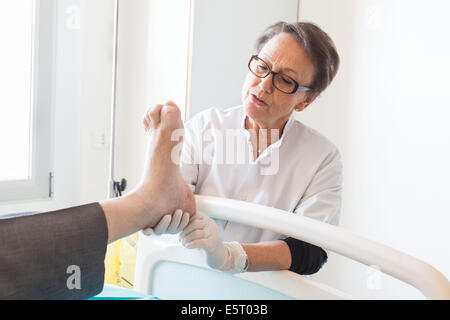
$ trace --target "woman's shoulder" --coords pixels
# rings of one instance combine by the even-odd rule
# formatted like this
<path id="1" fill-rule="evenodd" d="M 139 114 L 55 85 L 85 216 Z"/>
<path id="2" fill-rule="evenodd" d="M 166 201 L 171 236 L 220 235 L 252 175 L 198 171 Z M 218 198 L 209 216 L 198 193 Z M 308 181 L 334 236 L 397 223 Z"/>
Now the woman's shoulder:
<path id="1" fill-rule="evenodd" d="M 329 138 L 317 130 L 295 119 L 293 122 L 291 130 L 290 129 L 292 136 L 296 138 L 292 140 L 299 144 L 297 145 L 306 146 L 304 145 L 310 146 L 316 150 L 320 150 L 326 153 L 332 153 L 339 152 L 338 148 L 334 142 Z"/>

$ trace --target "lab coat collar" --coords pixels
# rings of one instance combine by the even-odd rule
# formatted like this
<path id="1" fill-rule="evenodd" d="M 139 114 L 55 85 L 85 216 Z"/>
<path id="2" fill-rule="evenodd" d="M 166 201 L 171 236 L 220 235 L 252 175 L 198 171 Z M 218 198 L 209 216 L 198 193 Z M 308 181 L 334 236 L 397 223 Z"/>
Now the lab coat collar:
<path id="1" fill-rule="evenodd" d="M 280 140 L 273 144 L 272 145 L 273 147 L 278 146 L 280 145 L 287 133 L 290 128 L 295 120 L 295 112 L 292 112 L 292 113 L 285 125 L 282 136 L 281 136 Z M 244 107 L 242 105 L 241 125 L 241 129 L 245 131 L 248 136 L 249 134 L 249 133 L 245 126 L 245 124 L 247 116 L 244 111 Z"/>

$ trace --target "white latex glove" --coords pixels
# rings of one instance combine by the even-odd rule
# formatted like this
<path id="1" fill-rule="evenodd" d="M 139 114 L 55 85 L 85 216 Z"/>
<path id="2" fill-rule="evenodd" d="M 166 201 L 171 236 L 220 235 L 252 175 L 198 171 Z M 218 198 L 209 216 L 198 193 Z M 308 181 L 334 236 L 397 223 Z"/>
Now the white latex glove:
<path id="1" fill-rule="evenodd" d="M 158 223 L 154 228 L 148 227 L 143 230 L 144 235 L 149 236 L 154 233 L 155 235 L 168 234 L 174 234 L 178 233 L 184 229 L 188 225 L 190 216 L 186 211 L 183 215 L 182 209 L 177 209 L 172 215 L 164 215 Z"/>
<path id="2" fill-rule="evenodd" d="M 212 268 L 222 270 L 227 261 L 227 255 L 228 253 L 225 245 L 222 241 L 219 230 L 216 223 L 208 217 L 197 212 L 191 219 L 189 223 L 180 235 L 180 239 L 185 247 L 190 249 L 195 248 L 201 248 L 206 252 L 208 265 Z"/>

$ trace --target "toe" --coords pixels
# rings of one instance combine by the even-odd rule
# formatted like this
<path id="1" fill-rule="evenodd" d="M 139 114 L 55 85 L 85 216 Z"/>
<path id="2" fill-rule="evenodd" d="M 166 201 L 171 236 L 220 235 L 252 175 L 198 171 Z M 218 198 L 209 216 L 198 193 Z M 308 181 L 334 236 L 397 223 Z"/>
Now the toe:
<path id="1" fill-rule="evenodd" d="M 158 104 L 150 109 L 148 113 L 148 117 L 150 120 L 150 127 L 154 129 L 158 127 L 161 121 L 161 113 L 164 106 L 160 104 Z"/>
<path id="2" fill-rule="evenodd" d="M 183 123 L 181 119 L 181 113 L 179 109 L 176 105 L 169 104 L 165 104 L 167 105 L 164 105 L 161 111 L 161 122 L 164 128 L 171 129 L 182 129 L 183 127 Z"/>

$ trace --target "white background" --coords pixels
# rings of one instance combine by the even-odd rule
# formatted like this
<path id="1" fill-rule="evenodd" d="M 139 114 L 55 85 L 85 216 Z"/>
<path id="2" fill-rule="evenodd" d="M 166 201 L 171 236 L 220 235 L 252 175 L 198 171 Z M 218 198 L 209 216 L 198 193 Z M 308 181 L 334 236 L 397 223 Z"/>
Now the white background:
<path id="1" fill-rule="evenodd" d="M 450 128 L 447 123 L 450 115 L 450 92 L 448 84 L 450 45 L 446 39 L 450 24 L 445 14 L 450 8 L 450 3 L 444 0 L 424 1 L 397 0 L 393 1 L 356 0 L 350 1 L 302 0 L 299 18 L 316 22 L 334 38 L 342 59 L 341 68 L 335 81 L 322 97 L 296 118 L 319 130 L 336 143 L 342 152 L 344 165 L 344 201 L 341 222 L 342 226 L 363 236 L 391 246 L 431 264 L 450 278 L 450 255 L 449 246 L 450 210 L 448 204 L 448 196 L 450 189 Z M 318 277 L 347 291 L 380 298 L 420 298 L 420 294 L 388 276 L 382 276 L 377 285 L 372 283 L 376 275 L 364 266 L 334 255 Z"/>

